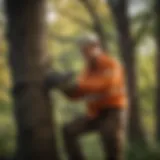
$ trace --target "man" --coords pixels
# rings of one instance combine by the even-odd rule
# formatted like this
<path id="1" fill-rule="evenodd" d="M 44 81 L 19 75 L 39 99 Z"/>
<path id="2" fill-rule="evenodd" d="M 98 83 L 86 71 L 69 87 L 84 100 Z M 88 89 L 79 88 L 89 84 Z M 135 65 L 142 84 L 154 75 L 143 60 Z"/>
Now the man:
<path id="1" fill-rule="evenodd" d="M 124 147 L 125 125 L 125 112 L 127 109 L 127 95 L 125 85 L 124 71 L 122 65 L 113 58 L 103 51 L 99 42 L 98 38 L 91 36 L 93 37 L 86 37 L 81 39 L 79 43 L 81 51 L 85 61 L 86 65 L 85 69 L 75 82 L 71 84 L 70 83 L 66 84 L 70 79 L 71 75 L 67 74 L 62 76 L 52 76 L 50 83 L 54 81 L 55 77 L 59 77 L 59 78 L 54 85 L 58 87 L 66 94 L 66 96 L 72 100 L 78 100 L 85 99 L 87 102 L 87 114 L 82 117 L 78 118 L 69 124 L 66 124 L 63 129 L 63 136 L 66 149 L 68 156 L 70 160 L 83 160 L 84 158 L 80 150 L 77 138 L 82 135 L 86 133 L 98 130 L 101 136 L 104 149 L 106 156 L 105 160 L 124 160 Z"/>

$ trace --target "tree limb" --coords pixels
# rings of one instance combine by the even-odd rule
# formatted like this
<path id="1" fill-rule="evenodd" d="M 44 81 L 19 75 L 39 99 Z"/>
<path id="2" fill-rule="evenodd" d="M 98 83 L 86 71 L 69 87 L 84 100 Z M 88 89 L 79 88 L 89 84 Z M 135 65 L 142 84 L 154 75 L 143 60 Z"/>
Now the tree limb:
<path id="1" fill-rule="evenodd" d="M 59 14 L 71 20 L 85 28 L 90 29 L 94 30 L 93 29 L 93 25 L 89 23 L 83 19 L 80 18 L 69 12 L 65 11 L 59 11 Z"/>

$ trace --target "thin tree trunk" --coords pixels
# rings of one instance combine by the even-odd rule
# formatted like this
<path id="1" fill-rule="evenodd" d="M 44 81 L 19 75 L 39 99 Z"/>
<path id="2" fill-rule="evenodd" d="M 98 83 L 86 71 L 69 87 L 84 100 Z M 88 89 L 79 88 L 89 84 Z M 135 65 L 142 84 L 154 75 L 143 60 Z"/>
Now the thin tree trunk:
<path id="1" fill-rule="evenodd" d="M 131 142 L 137 142 L 137 140 L 142 143 L 146 142 L 145 141 L 145 136 L 142 123 L 140 117 L 140 110 L 138 101 L 137 86 L 136 67 L 135 50 L 134 46 L 134 42 L 131 36 L 129 22 L 127 12 L 127 0 L 123 0 L 111 2 L 113 0 L 110 0 L 110 2 L 114 17 L 119 36 L 119 41 L 120 51 L 125 65 L 128 83 L 128 92 L 130 100 L 129 113 L 129 123 L 128 128 L 129 134 L 129 138 Z"/>
<path id="2" fill-rule="evenodd" d="M 160 72 L 159 74 L 160 68 L 160 11 L 159 9 L 160 5 L 160 1 L 158 0 L 156 0 L 155 9 L 155 24 L 156 30 L 155 34 L 157 49 L 156 64 L 156 72 L 157 80 L 157 84 L 156 88 L 157 90 L 156 94 L 157 92 L 156 107 L 156 139 L 159 144 L 160 142 Z"/>
<path id="3" fill-rule="evenodd" d="M 55 127 L 52 123 L 52 107 L 50 98 L 48 92 L 43 84 L 44 77 L 48 67 L 48 65 L 45 44 L 46 39 L 45 18 L 45 0 L 6 0 L 5 2 L 8 21 L 8 37 L 10 50 L 9 51 L 9 62 L 11 67 L 13 80 L 14 90 L 14 107 L 17 126 L 17 132 L 18 136 L 17 141 L 18 148 L 17 155 L 17 160 L 57 160 L 59 159 L 57 154 L 55 142 Z"/>

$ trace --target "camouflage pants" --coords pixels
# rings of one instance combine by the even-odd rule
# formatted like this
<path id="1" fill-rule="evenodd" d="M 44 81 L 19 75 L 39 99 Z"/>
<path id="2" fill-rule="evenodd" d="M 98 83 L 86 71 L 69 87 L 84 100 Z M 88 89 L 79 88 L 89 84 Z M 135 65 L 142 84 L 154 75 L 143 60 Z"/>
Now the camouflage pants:
<path id="1" fill-rule="evenodd" d="M 63 136 L 65 145 L 69 160 L 84 160 L 83 154 L 81 153 L 80 148 L 78 141 L 78 137 L 86 133 L 92 132 L 93 131 L 97 131 L 100 133 L 103 145 L 104 151 L 106 153 L 105 158 L 105 160 L 124 160 L 124 149 L 125 135 L 126 121 L 125 110 L 123 109 L 107 109 L 101 113 L 100 116 L 93 120 L 90 119 L 86 116 L 81 117 L 77 119 L 71 123 L 64 126 L 63 131 Z"/>

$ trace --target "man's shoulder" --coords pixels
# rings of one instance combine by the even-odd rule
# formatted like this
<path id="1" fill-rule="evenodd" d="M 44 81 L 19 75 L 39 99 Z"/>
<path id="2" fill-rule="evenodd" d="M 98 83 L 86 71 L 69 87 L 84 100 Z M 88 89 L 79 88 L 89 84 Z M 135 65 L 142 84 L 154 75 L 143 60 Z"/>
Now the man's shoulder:
<path id="1" fill-rule="evenodd" d="M 113 56 L 106 54 L 101 55 L 98 59 L 98 62 L 105 67 L 112 66 L 122 66 L 122 65 L 119 59 Z"/>

